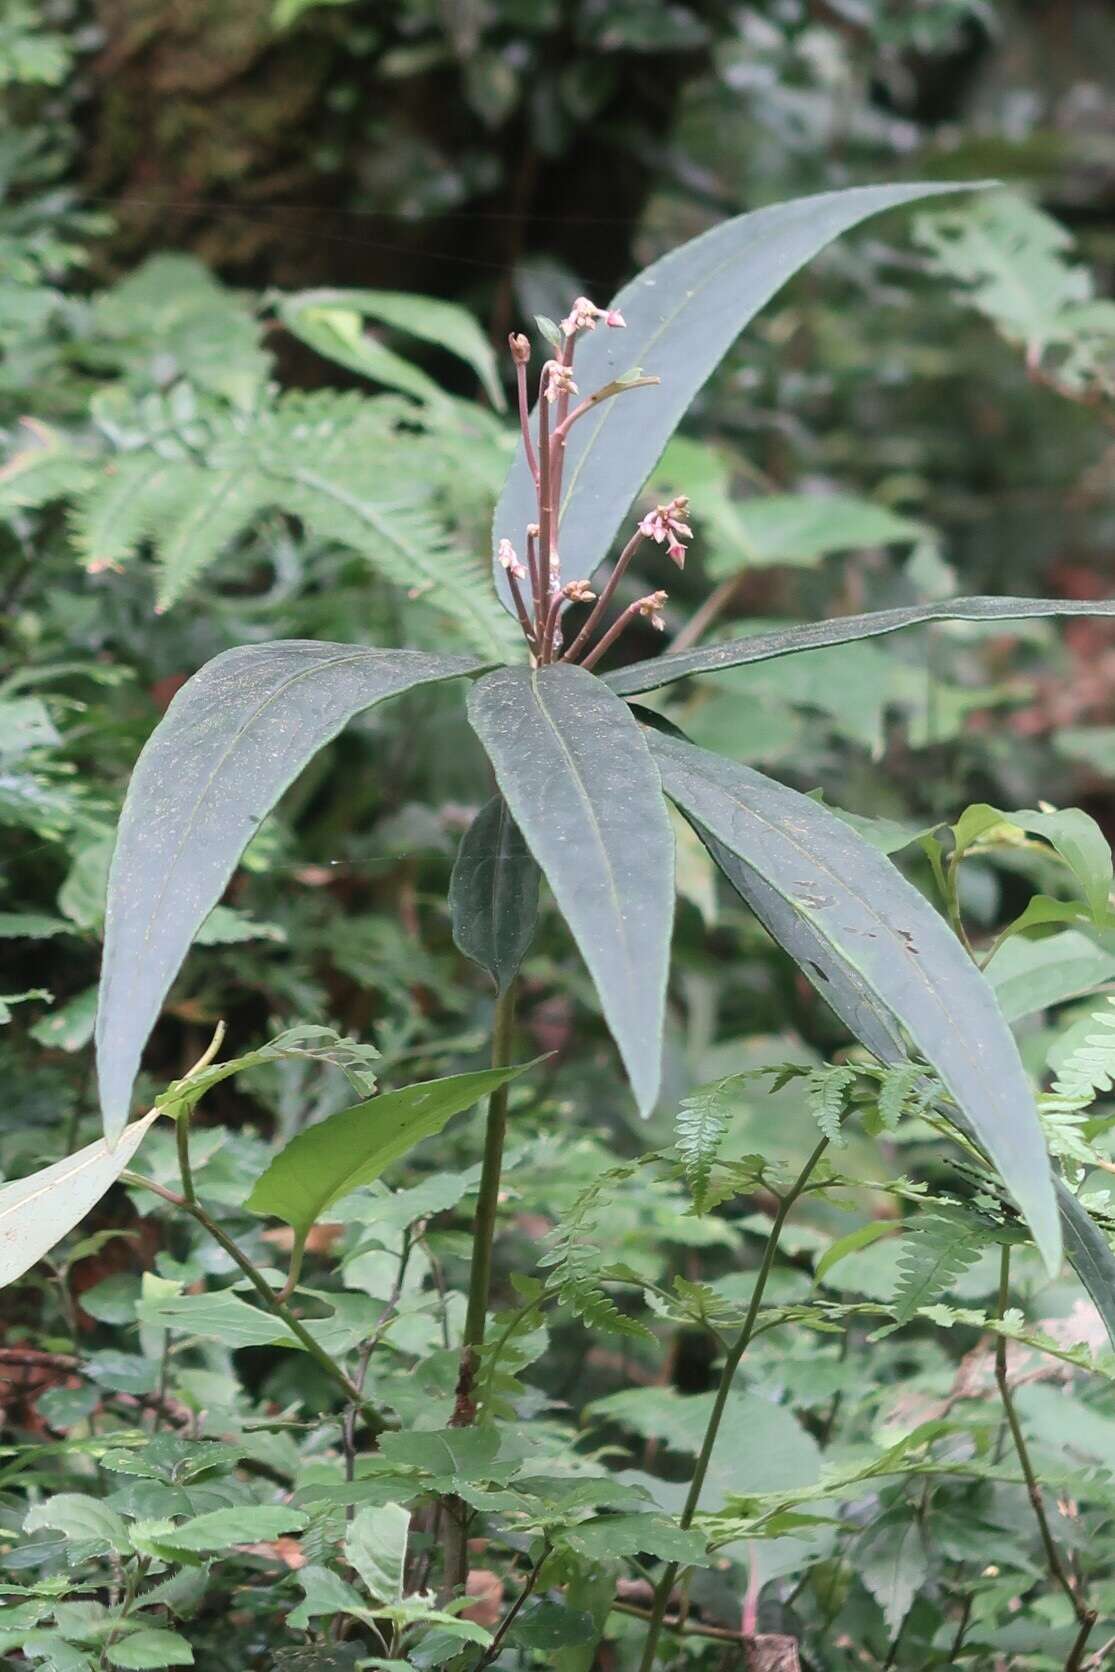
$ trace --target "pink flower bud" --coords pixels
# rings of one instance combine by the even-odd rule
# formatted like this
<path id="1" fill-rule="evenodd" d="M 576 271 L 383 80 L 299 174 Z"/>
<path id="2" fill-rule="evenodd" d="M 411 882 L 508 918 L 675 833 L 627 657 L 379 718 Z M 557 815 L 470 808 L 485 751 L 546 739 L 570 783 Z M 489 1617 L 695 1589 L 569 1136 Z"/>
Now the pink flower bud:
<path id="1" fill-rule="evenodd" d="M 524 365 L 529 362 L 531 351 L 529 339 L 523 333 L 511 333 L 508 340 L 512 357 L 516 364 Z"/>
<path id="2" fill-rule="evenodd" d="M 526 577 L 526 569 L 518 559 L 517 554 L 510 540 L 504 538 L 499 541 L 497 553 L 498 561 L 505 570 L 518 581 Z"/>
<path id="3" fill-rule="evenodd" d="M 587 580 L 581 579 L 568 582 L 563 589 L 564 596 L 574 602 L 586 602 L 594 600 L 596 595 L 591 589 Z"/>
<path id="4" fill-rule="evenodd" d="M 617 309 L 608 309 L 603 316 L 605 325 L 610 328 L 626 328 L 626 322 L 621 312 Z"/>
<path id="5" fill-rule="evenodd" d="M 574 382 L 571 368 L 555 361 L 548 362 L 545 389 L 545 398 L 551 404 L 557 400 L 560 395 L 570 395 L 578 393 L 578 385 Z"/>
<path id="6" fill-rule="evenodd" d="M 668 555 L 680 568 L 684 566 L 686 551 L 683 541 L 692 538 L 692 529 L 684 519 L 688 512 L 689 498 L 681 494 L 667 504 L 657 506 L 643 517 L 638 524 L 638 532 L 660 544 L 666 544 Z"/>

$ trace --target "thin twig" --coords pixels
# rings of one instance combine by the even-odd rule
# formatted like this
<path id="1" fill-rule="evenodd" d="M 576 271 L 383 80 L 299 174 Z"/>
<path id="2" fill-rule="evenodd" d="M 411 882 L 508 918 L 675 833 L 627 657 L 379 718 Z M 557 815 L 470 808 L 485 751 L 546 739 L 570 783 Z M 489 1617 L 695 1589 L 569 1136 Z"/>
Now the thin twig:
<path id="1" fill-rule="evenodd" d="M 618 584 L 645 536 L 638 529 L 624 547 L 609 577 L 602 587 L 593 608 L 574 641 L 562 657 L 563 661 L 575 662 L 602 620 Z"/>
<path id="2" fill-rule="evenodd" d="M 550 1552 L 548 1543 L 527 1576 L 523 1588 L 501 1623 L 491 1641 L 476 1664 L 475 1672 L 480 1672 L 497 1658 L 503 1643 L 515 1620 L 535 1588 L 544 1563 Z"/>
<path id="3" fill-rule="evenodd" d="M 995 1352 L 995 1378 L 1017 1457 L 1022 1470 L 1050 1573 L 1068 1598 L 1081 1630 L 1064 1671 L 1073 1672 L 1079 1667 L 1084 1647 L 1097 1616 L 1086 1604 L 1062 1562 L 1047 1519 L 1040 1485 L 1032 1464 L 1009 1384 L 1006 1336 L 998 1335 Z M 1000 1272 L 996 1317 L 1004 1317 L 1009 1297 L 1010 1267 L 1010 1246 L 1001 1249 Z"/>
<path id="4" fill-rule="evenodd" d="M 792 1207 L 804 1190 L 813 1171 L 828 1145 L 828 1138 L 821 1138 L 787 1193 L 779 1200 L 742 1328 L 725 1362 L 693 1476 L 679 1522 L 681 1529 L 688 1530 L 695 1516 L 735 1374 L 753 1335 L 764 1293 L 777 1253 L 781 1232 Z M 657 1585 L 646 1645 L 638 1672 L 651 1672 L 668 1601 L 680 1567 L 679 1562 L 670 1562 Z"/>

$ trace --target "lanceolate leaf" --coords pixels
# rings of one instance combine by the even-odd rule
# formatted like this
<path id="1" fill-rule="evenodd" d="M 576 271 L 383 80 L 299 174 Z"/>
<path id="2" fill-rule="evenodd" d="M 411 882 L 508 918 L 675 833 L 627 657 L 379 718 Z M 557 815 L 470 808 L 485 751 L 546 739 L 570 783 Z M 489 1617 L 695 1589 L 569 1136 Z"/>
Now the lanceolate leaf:
<path id="1" fill-rule="evenodd" d="M 449 893 L 454 941 L 461 951 L 491 975 L 500 993 L 504 993 L 517 972 L 533 937 L 537 913 L 539 872 L 537 866 L 501 795 L 496 795 L 481 809 L 461 840 L 451 878 Z"/>
<path id="2" fill-rule="evenodd" d="M 341 1197 L 379 1177 L 386 1167 L 426 1138 L 440 1131 L 452 1116 L 466 1110 L 501 1085 L 525 1071 L 525 1066 L 484 1070 L 417 1084 L 375 1097 L 302 1130 L 281 1150 L 256 1183 L 246 1203 L 250 1211 L 281 1218 L 293 1227 L 300 1243 L 316 1219 Z"/>
<path id="3" fill-rule="evenodd" d="M 0 1186 L 0 1288 L 16 1280 L 81 1222 L 129 1164 L 158 1111 L 152 1111 L 127 1129 L 112 1150 L 104 1138 L 29 1177 Z"/>
<path id="4" fill-rule="evenodd" d="M 628 709 L 595 676 L 576 666 L 557 665 L 540 669 L 502 668 L 480 680 L 469 693 L 469 717 L 493 764 L 500 790 L 551 888 L 597 986 L 604 1014 L 617 1044 L 641 1111 L 648 1113 L 656 1100 L 660 1077 L 665 991 L 674 897 L 673 840 L 659 776 L 642 731 Z"/>
<path id="5" fill-rule="evenodd" d="M 997 621 L 1053 616 L 1115 615 L 1115 600 L 1091 601 L 986 597 L 974 597 L 854 615 L 761 633 L 710 646 L 638 662 L 607 675 L 606 682 L 618 693 L 629 696 L 665 686 L 683 678 L 884 634 L 903 628 L 940 620 Z"/>
<path id="6" fill-rule="evenodd" d="M 648 736 L 667 794 L 732 852 L 740 856 L 844 959 L 909 1034 L 956 1100 L 1019 1205 L 1051 1270 L 1060 1260 L 1060 1233 L 1049 1163 L 1033 1100 L 1014 1042 L 990 990 L 942 919 L 894 867 L 827 809 L 750 769 L 653 733 Z"/>
<path id="7" fill-rule="evenodd" d="M 124 1127 L 141 1052 L 168 990 L 200 925 L 219 899 L 249 839 L 303 766 L 357 713 L 387 697 L 421 684 L 475 672 L 485 664 L 472 657 L 443 657 L 341 644 L 289 641 L 242 647 L 218 656 L 181 689 L 142 752 L 134 772 L 120 820 L 109 882 L 100 999 L 96 1031 L 99 1083 L 106 1134 L 111 1142 Z"/>
<path id="8" fill-rule="evenodd" d="M 910 183 L 848 189 L 766 207 L 723 223 L 661 258 L 621 290 L 611 305 L 621 310 L 629 327 L 622 331 L 599 329 L 579 342 L 576 361 L 578 387 L 588 393 L 637 367 L 661 379 L 661 388 L 605 402 L 571 429 L 560 517 L 560 546 L 569 574 L 590 575 L 607 553 L 625 515 L 692 400 L 741 331 L 789 278 L 839 235 L 882 210 L 924 198 L 968 188 L 951 183 Z M 520 447 L 498 505 L 494 523 L 495 544 L 504 535 L 521 547 L 524 527 L 535 519 L 533 484 Z M 498 593 L 510 612 L 506 574 L 496 560 L 492 566 Z M 641 402 L 634 424 L 627 402 Z"/>

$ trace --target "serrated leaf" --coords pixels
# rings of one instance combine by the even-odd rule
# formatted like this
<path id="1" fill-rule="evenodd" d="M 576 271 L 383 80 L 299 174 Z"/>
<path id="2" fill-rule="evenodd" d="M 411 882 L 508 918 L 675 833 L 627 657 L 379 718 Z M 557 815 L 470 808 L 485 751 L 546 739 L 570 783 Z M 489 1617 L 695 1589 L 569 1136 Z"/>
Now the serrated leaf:
<path id="1" fill-rule="evenodd" d="M 469 694 L 469 718 L 491 760 L 502 795 L 551 888 L 595 982 L 603 1010 L 642 1113 L 654 1108 L 660 1081 L 665 994 L 674 897 L 674 841 L 655 765 L 632 714 L 589 672 L 568 664 L 534 669 L 504 668 L 481 679 Z"/>
<path id="2" fill-rule="evenodd" d="M 308 1524 L 306 1513 L 281 1505 L 247 1504 L 205 1512 L 173 1527 L 162 1542 L 170 1547 L 198 1554 L 229 1549 L 237 1545 L 272 1540 L 283 1535 L 300 1531 Z"/>
<path id="3" fill-rule="evenodd" d="M 952 1290 L 958 1277 L 979 1259 L 982 1247 L 969 1222 L 932 1216 L 920 1220 L 907 1232 L 899 1260 L 900 1280 L 894 1299 L 896 1320 L 902 1324 L 908 1323 L 919 1309 L 936 1301 L 938 1297 Z"/>
<path id="4" fill-rule="evenodd" d="M 388 697 L 422 684 L 474 672 L 484 665 L 475 659 L 302 641 L 245 646 L 219 655 L 180 690 L 137 761 L 120 820 L 109 880 L 104 953 L 96 1033 L 99 1084 L 106 1135 L 113 1140 L 125 1123 L 142 1048 L 193 937 L 222 893 L 249 839 L 302 768 L 354 715 Z"/>
<path id="5" fill-rule="evenodd" d="M 68 1539 L 79 1541 L 94 1541 L 121 1555 L 130 1552 L 131 1546 L 124 1520 L 115 1509 L 103 1501 L 85 1494 L 64 1492 L 55 1494 L 28 1511 L 23 1523 L 25 1531 L 32 1532 L 44 1528 L 59 1530 Z"/>
<path id="6" fill-rule="evenodd" d="M 153 1111 L 124 1130 L 113 1150 L 104 1138 L 38 1172 L 0 1187 L 0 1288 L 16 1280 L 80 1223 L 130 1163 L 158 1111 Z"/>
<path id="7" fill-rule="evenodd" d="M 855 1569 L 867 1589 L 882 1609 L 888 1630 L 894 1636 L 908 1614 L 919 1589 L 929 1575 L 929 1564 L 920 1522 L 912 1518 L 897 1525 L 892 1521 L 881 1520 L 856 1544 L 854 1556 Z"/>
<path id="8" fill-rule="evenodd" d="M 960 1105 L 1018 1203 L 1051 1270 L 1060 1262 L 1060 1228 L 1044 1140 L 1030 1089 L 1015 1046 L 990 989 L 938 914 L 899 872 L 827 809 L 757 773 L 673 739 L 649 733 L 667 793 L 690 816 L 754 868 L 860 976 L 886 1010 L 904 1026 Z"/>
<path id="9" fill-rule="evenodd" d="M 494 796 L 483 806 L 462 838 L 450 880 L 449 897 L 454 941 L 462 953 L 490 974 L 500 994 L 506 992 L 531 944 L 537 918 L 539 870 L 502 796 Z"/>
<path id="10" fill-rule="evenodd" d="M 411 1517 L 409 1511 L 397 1504 L 359 1508 L 349 1525 L 344 1544 L 345 1555 L 375 1601 L 388 1604 L 398 1601 L 403 1595 L 406 1554 Z"/>
<path id="11" fill-rule="evenodd" d="M 616 1558 L 644 1553 L 667 1561 L 697 1566 L 706 1561 L 707 1540 L 700 1533 L 680 1528 L 675 1522 L 653 1515 L 619 1515 L 592 1518 L 566 1530 L 562 1541 L 588 1559 Z"/>
<path id="12" fill-rule="evenodd" d="M 629 665 L 605 676 L 606 683 L 619 694 L 630 696 L 660 688 L 681 679 L 833 645 L 854 642 L 925 623 L 952 620 L 983 622 L 1065 616 L 1115 616 L 1115 600 L 1087 601 L 985 597 L 974 597 L 920 605 L 906 606 L 755 634 L 714 645 L 662 656 Z"/>
<path id="13" fill-rule="evenodd" d="M 252 1212 L 277 1217 L 291 1225 L 300 1244 L 317 1218 L 341 1197 L 378 1177 L 392 1163 L 424 1139 L 438 1133 L 451 1117 L 467 1109 L 526 1070 L 524 1066 L 479 1071 L 417 1084 L 378 1096 L 321 1121 L 297 1134 L 272 1161 L 251 1191 L 245 1206 Z"/>
<path id="14" fill-rule="evenodd" d="M 697 1213 L 703 1212 L 711 1170 L 728 1129 L 731 1113 L 738 1104 L 738 1078 L 730 1076 L 697 1090 L 682 1101 L 675 1123 L 675 1138 Z"/>
<path id="15" fill-rule="evenodd" d="M 784 283 L 832 240 L 870 216 L 888 208 L 963 188 L 938 182 L 854 188 L 780 203 L 727 221 L 655 262 L 620 291 L 612 304 L 627 319 L 627 330 L 598 329 L 579 342 L 577 358 L 578 385 L 588 392 L 613 381 L 637 363 L 662 380 L 662 388 L 640 395 L 638 418 L 632 423 L 626 397 L 603 404 L 571 429 L 560 514 L 560 549 L 576 553 L 577 572 L 588 576 L 604 558 L 628 510 L 692 400 L 740 332 Z M 493 551 L 503 535 L 519 541 L 523 527 L 536 520 L 534 486 L 521 445 L 495 512 Z M 505 572 L 495 559 L 492 572 L 501 601 L 512 610 Z"/>

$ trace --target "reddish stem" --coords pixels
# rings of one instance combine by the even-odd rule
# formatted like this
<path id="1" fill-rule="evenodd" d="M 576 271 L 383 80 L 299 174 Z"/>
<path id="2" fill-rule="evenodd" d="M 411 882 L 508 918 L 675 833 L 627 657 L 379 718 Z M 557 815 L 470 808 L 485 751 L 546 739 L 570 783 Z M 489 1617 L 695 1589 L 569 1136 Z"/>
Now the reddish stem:
<path id="1" fill-rule="evenodd" d="M 517 360 L 516 365 L 519 417 L 526 459 L 537 489 L 539 479 L 539 467 L 531 434 L 527 387 L 527 364 Z"/>
<path id="2" fill-rule="evenodd" d="M 627 627 L 642 611 L 644 600 L 640 599 L 628 606 L 580 664 L 586 670 L 591 668 L 601 658 Z"/>
<path id="3" fill-rule="evenodd" d="M 562 657 L 562 661 L 575 661 L 579 653 L 586 645 L 601 620 L 628 565 L 645 536 L 638 529 L 622 551 L 609 578 L 604 585 L 592 610 L 573 643 Z"/>

